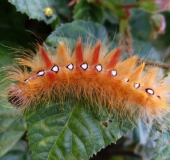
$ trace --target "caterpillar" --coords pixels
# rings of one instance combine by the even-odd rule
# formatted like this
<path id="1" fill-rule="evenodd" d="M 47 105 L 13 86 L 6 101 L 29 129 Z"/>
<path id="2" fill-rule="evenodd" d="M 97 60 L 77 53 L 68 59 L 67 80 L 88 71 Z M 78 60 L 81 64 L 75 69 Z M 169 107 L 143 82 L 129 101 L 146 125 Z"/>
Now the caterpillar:
<path id="1" fill-rule="evenodd" d="M 122 50 L 121 46 L 110 51 L 109 51 L 108 47 L 104 46 L 100 39 L 94 46 L 89 42 L 83 44 L 81 38 L 78 38 L 74 49 L 72 52 L 70 47 L 61 41 L 58 45 L 54 54 L 52 54 L 49 50 L 38 44 L 37 47 L 37 54 L 30 53 L 29 55 L 24 54 L 24 56 L 20 58 L 16 58 L 16 62 L 19 67 L 7 67 L 8 76 L 4 79 L 16 82 L 7 88 L 8 95 L 7 93 L 8 100 L 13 106 L 25 109 L 29 109 L 30 104 L 42 101 L 48 102 L 53 99 L 58 99 L 58 101 L 63 101 L 66 99 L 74 99 L 79 100 L 83 98 L 95 104 L 106 106 L 112 111 L 118 110 L 122 112 L 129 110 L 133 112 L 134 106 L 149 116 L 162 117 L 169 111 L 168 107 L 169 95 L 169 86 L 166 78 L 159 78 L 158 72 L 158 68 L 154 67 L 147 69 L 144 63 L 138 64 L 137 57 L 134 56 L 123 59 L 121 55 Z"/>

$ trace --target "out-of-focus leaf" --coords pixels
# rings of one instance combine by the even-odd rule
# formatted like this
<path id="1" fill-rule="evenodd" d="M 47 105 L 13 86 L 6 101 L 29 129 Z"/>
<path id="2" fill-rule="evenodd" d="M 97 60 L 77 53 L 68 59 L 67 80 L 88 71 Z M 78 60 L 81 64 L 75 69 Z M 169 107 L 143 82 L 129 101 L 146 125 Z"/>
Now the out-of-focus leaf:
<path id="1" fill-rule="evenodd" d="M 107 10 L 105 10 L 104 15 L 106 20 L 113 24 L 117 24 L 118 25 L 119 24 L 118 19 L 115 17 L 116 16 Z M 114 31 L 115 31 L 115 30 L 114 29 Z"/>
<path id="2" fill-rule="evenodd" d="M 7 48 L 3 47 L 5 46 L 0 45 L 0 67 L 7 65 L 12 64 L 12 55 L 9 55 L 8 51 L 7 53 Z"/>
<path id="3" fill-rule="evenodd" d="M 70 1 L 71 0 L 61 0 L 63 1 L 59 0 L 54 0 L 55 5 L 57 9 L 57 13 L 58 15 L 63 17 L 63 18 L 67 19 L 67 21 L 72 19 L 72 18 L 71 15 L 72 17 L 72 12 L 70 7 L 68 5 Z"/>
<path id="4" fill-rule="evenodd" d="M 146 42 L 150 39 L 147 39 L 150 37 L 147 37 L 151 34 L 152 28 L 150 23 L 149 16 L 148 14 L 138 9 L 133 9 L 131 12 L 131 16 L 130 21 L 131 31 L 133 35 L 133 37 L 139 40 L 142 40 Z M 140 18 L 140 22 L 139 20 Z"/>
<path id="5" fill-rule="evenodd" d="M 169 155 L 170 151 L 170 121 L 169 114 L 165 116 L 163 120 L 157 121 L 157 122 L 153 129 L 152 130 L 151 136 L 155 138 L 156 145 L 154 149 L 154 153 L 153 158 L 155 160 L 169 160 L 170 158 L 170 153 Z"/>
<path id="6" fill-rule="evenodd" d="M 24 133 L 26 129 L 25 123 L 22 118 L 18 117 L 13 109 L 7 108 L 3 108 L 5 107 L 0 106 L 0 157 L 2 156 L 10 150 L 18 141 L 22 136 Z"/>
<path id="7" fill-rule="evenodd" d="M 159 49 L 163 49 L 162 55 L 163 54 L 165 54 L 165 50 L 170 46 L 170 36 L 167 35 L 170 35 L 170 28 L 169 30 L 170 26 L 170 12 L 166 12 L 162 14 L 165 16 L 166 22 L 166 27 L 165 34 L 159 35 L 158 34 L 158 38 L 153 42 L 156 48 L 157 47 Z M 170 56 L 166 57 L 169 59 L 165 59 L 166 61 L 170 60 Z"/>
<path id="8" fill-rule="evenodd" d="M 69 24 L 61 25 L 61 27 L 57 27 L 55 31 L 54 30 L 48 38 L 47 37 L 46 43 L 53 46 L 59 45 L 58 44 L 59 41 L 64 41 L 64 39 L 67 43 L 71 43 L 73 47 L 74 46 L 78 38 L 81 37 L 83 42 L 87 42 L 89 40 L 94 43 L 98 40 L 100 39 L 106 41 L 107 39 L 107 32 L 103 26 L 99 24 L 96 24 L 92 22 L 79 21 L 75 21 Z"/>
<path id="9" fill-rule="evenodd" d="M 79 0 L 74 9 L 74 14 L 73 16 L 74 20 L 88 20 L 88 21 L 90 20 L 96 22 L 101 22 L 99 23 L 103 22 L 104 18 L 104 13 L 103 6 L 96 3 L 95 5 L 95 3 L 91 3 L 86 0 Z"/>
<path id="10" fill-rule="evenodd" d="M 151 60 L 160 62 L 161 60 L 160 54 L 159 54 L 158 50 L 155 49 L 154 46 L 149 43 L 144 42 L 146 41 L 141 41 L 137 39 L 134 39 L 133 41 L 134 55 L 136 55 L 140 58 Z"/>
<path id="11" fill-rule="evenodd" d="M 155 154 L 154 160 L 169 160 L 170 158 L 170 133 L 168 132 L 163 134 L 157 139 L 157 142 L 156 146 L 154 150 L 156 155 Z"/>
<path id="12" fill-rule="evenodd" d="M 30 1 L 26 0 L 9 0 L 9 2 L 16 6 L 17 10 L 23 13 L 26 13 L 29 17 L 30 18 L 39 20 L 43 20 L 48 24 L 50 23 L 57 18 L 57 7 L 55 3 L 54 4 L 54 0 L 28 0 Z M 46 8 L 49 7 L 53 10 L 53 13 L 51 17 L 49 17 L 45 16 L 44 11 L 45 7 Z"/>
<path id="13" fill-rule="evenodd" d="M 142 9 L 147 12 L 152 12 L 150 13 L 155 12 L 159 9 L 159 6 L 161 6 L 161 4 L 157 4 L 156 1 L 152 1 L 144 0 L 143 1 L 139 1 L 138 5 L 140 9 Z"/>
<path id="14" fill-rule="evenodd" d="M 15 0 L 10 0 L 10 2 L 16 6 L 17 10 L 22 11 L 20 12 L 25 13 L 31 18 L 39 20 L 43 20 L 48 24 L 54 22 L 55 19 L 55 22 L 59 22 L 59 18 L 61 22 L 64 21 L 69 21 L 72 19 L 71 14 L 72 16 L 71 9 L 68 5 L 69 1 L 70 0 L 61 0 L 63 1 L 57 0 L 48 0 L 40 1 L 42 0 L 37 1 L 33 0 L 28 1 L 24 0 L 19 1 Z M 52 9 L 53 13 L 51 17 L 46 17 L 44 14 L 44 9 L 46 8 L 49 7 Z M 24 6 L 21 5 L 24 4 Z"/>
<path id="15" fill-rule="evenodd" d="M 125 5 L 126 4 L 132 4 L 137 2 L 141 0 L 121 0 L 123 2 L 121 3 Z M 119 1 L 120 1 L 120 0 L 119 0 Z"/>
<path id="16" fill-rule="evenodd" d="M 139 120 L 138 125 L 135 129 L 133 133 L 133 140 L 134 142 L 138 142 L 134 150 L 135 153 L 141 157 L 143 158 L 141 159 L 150 160 L 152 157 L 153 153 L 153 149 L 155 145 L 155 144 L 154 140 L 152 136 L 150 136 L 150 132 L 149 128 L 144 122 L 140 121 Z"/>
<path id="17" fill-rule="evenodd" d="M 2 84 L 4 85 L 0 84 L 0 94 L 1 98 L 0 105 L 0 157 L 1 157 L 11 149 L 18 141 L 22 136 L 24 133 L 26 129 L 26 126 L 24 121 L 19 113 L 14 109 L 7 107 L 9 106 L 7 102 L 5 101 L 6 97 L 4 97 L 3 92 L 4 88 L 6 87 L 7 83 Z M 10 56 L 7 53 L 7 49 L 2 46 L 0 46 L 0 65 L 1 67 L 8 64 L 11 64 L 12 61 Z M 0 81 L 1 83 L 1 78 L 3 78 L 2 72 L 0 75 Z"/>
<path id="18" fill-rule="evenodd" d="M 16 144 L 7 154 L 0 158 L 0 160 L 30 160 L 30 154 L 28 150 L 27 143 L 25 141 L 21 140 L 16 143 Z"/>
<path id="19" fill-rule="evenodd" d="M 153 137 L 151 136 L 150 138 L 150 134 L 151 130 L 149 130 L 149 127 L 152 127 L 145 124 L 142 120 L 138 120 L 138 123 L 133 132 L 134 133 L 128 133 L 130 134 L 126 135 L 125 140 L 123 144 L 124 146 L 124 150 L 129 151 L 130 151 L 141 159 L 150 160 L 152 158 L 153 152 L 153 148 L 155 147 L 155 143 Z"/>
<path id="20" fill-rule="evenodd" d="M 146 122 L 139 121 L 137 127 L 134 129 L 133 134 L 130 133 L 126 135 L 124 143 L 124 150 L 131 149 L 135 154 L 140 156 L 142 160 L 143 159 L 148 160 L 152 159 L 161 160 L 169 159 L 169 155 L 170 147 L 169 143 L 170 141 L 170 137 L 169 130 L 170 132 L 169 121 L 169 115 L 168 115 L 164 117 L 164 119 L 159 120 L 149 126 L 144 123 Z"/>

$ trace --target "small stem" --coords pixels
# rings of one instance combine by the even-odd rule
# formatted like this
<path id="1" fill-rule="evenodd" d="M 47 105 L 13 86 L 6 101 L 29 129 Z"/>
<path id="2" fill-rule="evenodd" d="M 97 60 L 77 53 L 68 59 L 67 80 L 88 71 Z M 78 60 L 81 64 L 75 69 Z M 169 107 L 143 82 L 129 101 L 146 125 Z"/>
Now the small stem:
<path id="1" fill-rule="evenodd" d="M 132 4 L 122 5 L 122 7 L 127 9 L 134 8 L 138 7 L 138 4 L 136 3 L 134 4 Z"/>
<path id="2" fill-rule="evenodd" d="M 142 63 L 146 63 L 144 64 L 149 65 L 157 67 L 162 68 L 166 70 L 170 71 L 170 64 L 163 63 L 155 62 L 149 60 L 139 59 L 140 58 L 137 59 L 138 63 L 144 62 Z"/>
<path id="3" fill-rule="evenodd" d="M 129 56 L 132 56 L 133 54 L 133 41 L 132 36 L 130 32 L 130 26 L 128 24 L 128 20 L 121 20 L 120 23 L 120 32 L 121 36 L 119 42 L 120 45 L 123 46 L 124 49 Z"/>

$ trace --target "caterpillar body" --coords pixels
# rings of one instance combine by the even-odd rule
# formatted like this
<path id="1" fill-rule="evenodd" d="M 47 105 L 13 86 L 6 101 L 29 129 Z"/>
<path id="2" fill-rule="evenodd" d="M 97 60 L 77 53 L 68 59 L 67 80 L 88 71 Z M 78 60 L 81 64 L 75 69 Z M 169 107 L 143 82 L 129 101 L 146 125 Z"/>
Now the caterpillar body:
<path id="1" fill-rule="evenodd" d="M 100 39 L 92 48 L 89 43 L 83 45 L 80 37 L 75 46 L 73 53 L 70 52 L 70 48 L 62 42 L 59 43 L 55 55 L 52 55 L 49 51 L 44 49 L 41 45 L 38 45 L 37 50 L 38 54 L 36 56 L 32 54 L 30 55 L 26 55 L 22 58 L 17 58 L 17 64 L 22 66 L 23 70 L 16 67 L 7 68 L 8 72 L 7 79 L 17 82 L 8 88 L 8 101 L 14 106 L 26 109 L 29 108 L 31 103 L 37 103 L 42 100 L 47 101 L 56 98 L 60 101 L 63 101 L 68 98 L 81 99 L 82 97 L 93 103 L 106 106 L 111 110 L 122 110 L 122 112 L 128 110 L 133 110 L 134 106 L 136 106 L 149 115 L 160 117 L 168 112 L 168 97 L 170 87 L 167 83 L 166 79 L 158 78 L 157 75 L 159 70 L 155 67 L 145 70 L 145 63 L 137 64 L 137 57 L 134 56 L 121 61 L 120 55 L 122 51 L 121 47 L 111 50 L 108 54 L 108 47 L 103 49 L 107 51 L 102 54 L 102 43 Z M 31 71 L 30 71 L 26 68 L 31 68 Z"/>

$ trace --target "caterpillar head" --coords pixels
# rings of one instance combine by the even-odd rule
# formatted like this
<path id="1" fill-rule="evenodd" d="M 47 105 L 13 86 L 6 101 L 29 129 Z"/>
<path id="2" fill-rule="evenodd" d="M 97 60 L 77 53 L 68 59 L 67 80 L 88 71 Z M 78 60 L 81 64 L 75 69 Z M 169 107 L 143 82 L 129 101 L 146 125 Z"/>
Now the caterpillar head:
<path id="1" fill-rule="evenodd" d="M 19 93 L 21 92 L 20 88 L 15 87 L 11 88 L 11 89 L 8 93 L 8 97 L 7 97 L 9 102 L 15 107 L 19 107 L 23 105 L 23 99 L 20 95 Z"/>
<path id="2" fill-rule="evenodd" d="M 26 105 L 26 104 L 28 100 L 25 100 L 29 98 L 25 98 L 23 93 L 22 86 L 20 85 L 15 85 L 11 87 L 8 93 L 7 100 L 8 98 L 8 100 L 12 105 L 13 106 L 19 108 L 22 106 Z"/>

